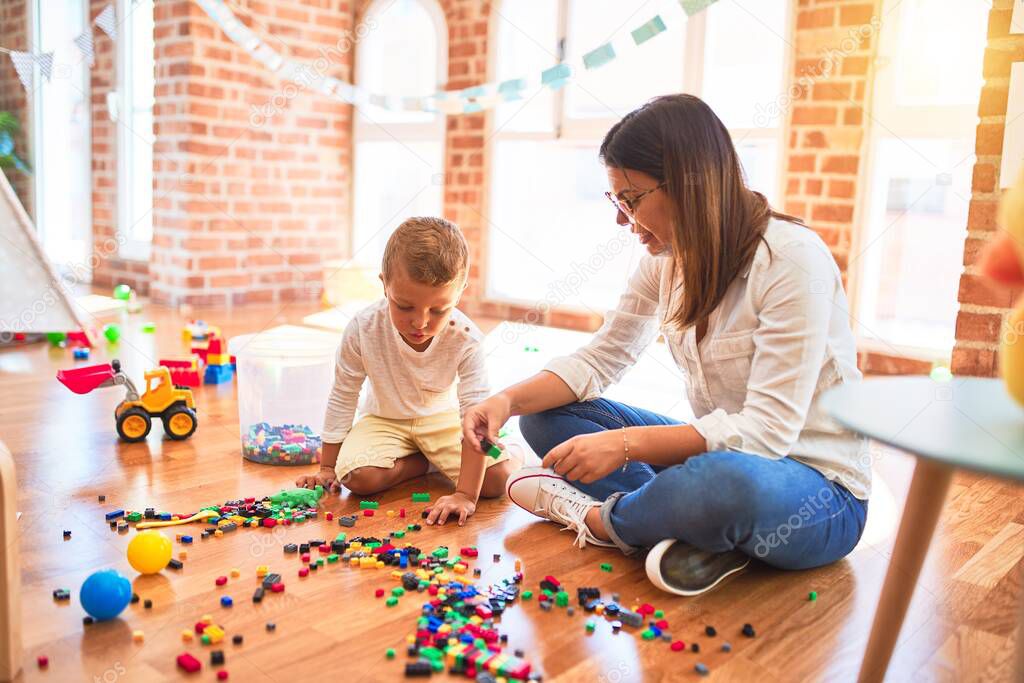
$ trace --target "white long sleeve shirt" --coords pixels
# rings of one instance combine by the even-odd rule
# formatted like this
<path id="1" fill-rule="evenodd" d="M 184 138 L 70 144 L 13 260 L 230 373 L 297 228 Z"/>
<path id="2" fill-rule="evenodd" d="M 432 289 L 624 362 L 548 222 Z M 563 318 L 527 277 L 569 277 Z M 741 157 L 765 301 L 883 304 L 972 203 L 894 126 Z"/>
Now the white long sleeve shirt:
<path id="1" fill-rule="evenodd" d="M 369 385 L 362 408 L 363 412 L 390 419 L 408 419 L 429 416 L 457 408 L 463 410 L 487 398 L 490 392 L 482 345 L 483 335 L 473 322 L 457 309 L 452 314 L 450 321 L 421 353 L 405 343 L 391 321 L 387 300 L 383 299 L 358 312 L 346 327 L 337 355 L 334 384 L 328 402 L 322 436 L 325 443 L 341 443 L 350 430 L 358 405 L 360 391 L 367 378 Z"/>
<path id="2" fill-rule="evenodd" d="M 706 439 L 708 451 L 733 450 L 775 459 L 790 456 L 845 486 L 857 498 L 868 499 L 871 483 L 867 441 L 840 427 L 821 408 L 819 398 L 826 389 L 841 383 L 860 380 L 862 376 L 856 365 L 855 341 L 848 320 L 848 305 L 837 265 L 823 241 L 811 229 L 773 218 L 750 266 L 733 281 L 719 307 L 711 314 L 704 339 L 696 343 L 696 325 L 680 331 L 665 323 L 671 312 L 665 309 L 674 284 L 671 258 L 646 256 L 631 279 L 627 290 L 590 343 L 572 355 L 554 359 L 545 368 L 563 379 L 581 401 L 599 397 L 607 387 L 620 379 L 660 331 L 675 361 L 686 378 L 688 397 L 697 420 L 691 424 Z"/>

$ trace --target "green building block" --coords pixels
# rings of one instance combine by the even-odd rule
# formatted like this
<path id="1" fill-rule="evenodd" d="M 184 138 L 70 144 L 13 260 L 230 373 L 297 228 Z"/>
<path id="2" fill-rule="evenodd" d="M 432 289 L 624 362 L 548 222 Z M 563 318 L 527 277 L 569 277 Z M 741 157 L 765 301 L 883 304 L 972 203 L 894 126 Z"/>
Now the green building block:
<path id="1" fill-rule="evenodd" d="M 404 531 L 396 531 L 391 533 L 392 537 L 397 538 L 404 538 L 406 532 Z"/>
<path id="2" fill-rule="evenodd" d="M 385 603 L 388 607 L 392 607 L 398 604 L 398 599 L 395 597 L 389 597 L 386 601 L 386 603 Z"/>
<path id="3" fill-rule="evenodd" d="M 613 569 L 611 564 L 609 563 L 603 563 L 599 566 L 601 570 L 607 572 L 612 572 Z"/>
<path id="4" fill-rule="evenodd" d="M 360 509 L 363 510 L 370 509 L 375 510 L 379 509 L 379 502 L 375 501 L 364 500 L 360 502 Z"/>
<path id="5" fill-rule="evenodd" d="M 394 587 L 391 592 L 393 596 L 397 597 L 401 597 L 405 594 L 405 590 L 401 587 Z"/>
<path id="6" fill-rule="evenodd" d="M 332 553 L 327 556 L 327 562 L 330 563 L 334 563 L 338 561 L 339 557 L 340 556 L 336 553 Z"/>
<path id="7" fill-rule="evenodd" d="M 200 639 L 203 644 L 206 645 L 210 644 L 211 640 L 210 636 L 207 634 L 203 634 Z"/>
<path id="8" fill-rule="evenodd" d="M 524 600 L 528 600 L 532 599 L 533 595 L 533 591 L 527 590 L 522 592 L 521 597 Z"/>
<path id="9" fill-rule="evenodd" d="M 336 536 L 335 541 L 338 542 L 343 542 L 345 541 L 347 536 L 345 532 L 341 532 Z"/>
<path id="10" fill-rule="evenodd" d="M 653 631 L 649 629 L 645 629 L 641 634 L 643 640 L 652 640 L 656 637 Z"/>
<path id="11" fill-rule="evenodd" d="M 588 633 L 592 633 L 595 631 L 596 625 L 595 621 L 592 619 L 588 619 L 585 625 L 586 630 Z"/>
<path id="12" fill-rule="evenodd" d="M 396 655 L 396 651 L 392 648 L 388 648 L 385 653 L 386 658 L 389 659 L 394 659 Z"/>
<path id="13" fill-rule="evenodd" d="M 127 521 L 132 522 L 139 522 L 142 518 L 142 514 L 138 512 L 131 512 L 127 517 Z"/>
<path id="14" fill-rule="evenodd" d="M 154 333 L 156 329 L 156 324 L 153 322 L 144 322 L 141 327 L 141 331 L 144 333 Z"/>
<path id="15" fill-rule="evenodd" d="M 654 612 L 654 618 L 659 620 L 664 618 L 664 611 L 659 609 Z"/>
<path id="16" fill-rule="evenodd" d="M 448 548 L 444 547 L 440 547 L 436 549 L 430 554 L 435 558 L 442 559 L 447 557 L 449 552 Z"/>
<path id="17" fill-rule="evenodd" d="M 815 591 L 811 591 L 808 596 L 809 601 L 813 602 L 817 600 L 817 592 Z"/>
<path id="18" fill-rule="evenodd" d="M 556 594 L 555 599 L 556 605 L 560 607 L 567 607 L 569 602 L 569 594 L 563 591 L 560 591 Z"/>
<path id="19" fill-rule="evenodd" d="M 430 496 L 429 492 L 414 492 L 412 495 L 412 502 L 430 502 Z"/>

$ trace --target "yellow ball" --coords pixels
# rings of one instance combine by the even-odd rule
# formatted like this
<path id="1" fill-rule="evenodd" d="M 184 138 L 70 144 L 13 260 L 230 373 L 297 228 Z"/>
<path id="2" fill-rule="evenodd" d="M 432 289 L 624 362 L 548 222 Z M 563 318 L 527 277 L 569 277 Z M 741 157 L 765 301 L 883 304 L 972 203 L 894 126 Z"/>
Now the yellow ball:
<path id="1" fill-rule="evenodd" d="M 172 545 L 170 540 L 160 532 L 152 530 L 146 530 L 138 533 L 130 542 L 127 549 L 127 558 L 131 566 L 141 574 L 153 574 L 158 573 L 166 567 L 172 556 Z"/>

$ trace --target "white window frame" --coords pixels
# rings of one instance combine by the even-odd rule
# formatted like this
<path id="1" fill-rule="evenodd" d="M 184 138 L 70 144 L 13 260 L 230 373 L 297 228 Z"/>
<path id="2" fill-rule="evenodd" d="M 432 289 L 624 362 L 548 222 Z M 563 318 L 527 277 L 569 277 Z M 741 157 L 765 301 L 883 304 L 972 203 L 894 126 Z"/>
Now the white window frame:
<path id="1" fill-rule="evenodd" d="M 510 131 L 504 128 L 494 133 L 494 110 L 489 111 L 485 130 L 492 132 L 484 162 L 487 185 L 483 193 L 484 214 L 490 216 L 493 175 L 491 147 L 502 141 L 541 141 L 564 142 L 597 147 L 609 129 L 618 121 L 618 117 L 588 117 L 574 118 L 568 115 L 564 87 L 554 93 L 552 112 L 552 126 L 550 131 Z M 705 61 L 706 12 L 702 11 L 685 19 L 684 61 L 682 91 L 701 96 Z M 776 127 L 728 128 L 734 143 L 745 140 L 774 140 L 776 144 L 776 179 L 774 193 L 780 207 L 785 185 L 787 118 L 780 116 Z M 488 39 L 488 81 L 497 80 L 498 52 L 498 25 L 502 3 L 522 0 L 493 0 Z M 493 294 L 489 273 L 489 230 L 484 232 L 481 248 L 484 300 L 533 305 L 535 301 L 514 299 Z M 784 88 L 788 86 L 794 57 L 792 47 L 795 25 L 793 20 L 795 0 L 790 0 L 786 5 L 786 48 L 782 68 Z M 568 32 L 570 3 L 586 0 L 556 0 L 558 4 L 558 44 L 565 46 L 569 39 Z M 574 305 L 561 305 L 555 310 L 589 315 L 593 310 Z M 676 7 L 672 10 L 682 12 L 682 8 Z M 597 46 L 582 46 L 587 49 Z"/>
<path id="2" fill-rule="evenodd" d="M 132 177 L 139 171 L 134 167 L 132 151 L 135 144 L 146 144 L 139 137 L 140 133 L 131 130 L 130 125 L 122 125 L 121 119 L 132 120 L 134 103 L 133 74 L 135 67 L 133 56 L 135 35 L 127 18 L 134 9 L 135 0 L 116 0 L 116 13 L 118 24 L 118 38 L 116 42 L 116 92 L 108 94 L 108 107 L 112 112 L 116 132 L 115 137 L 117 186 L 116 211 L 116 232 L 119 244 L 118 255 L 124 259 L 136 261 L 149 261 L 153 241 L 136 239 L 131 235 L 135 222 L 135 209 Z M 152 221 L 153 206 L 149 206 L 146 219 Z M 152 165 L 148 171 L 152 181 L 153 171 Z"/>
<path id="3" fill-rule="evenodd" d="M 943 140 L 956 137 L 959 130 L 975 131 L 978 123 L 977 103 L 956 105 L 900 106 L 886 95 L 895 90 L 897 45 L 902 21 L 909 6 L 900 6 L 900 0 L 884 0 L 881 14 L 886 22 L 885 30 L 879 32 L 877 53 L 868 75 L 868 94 L 863 105 L 866 112 L 864 158 L 857 180 L 859 191 L 856 205 L 850 254 L 857 257 L 848 272 L 848 293 L 851 315 L 851 324 L 855 332 L 858 349 L 890 355 L 897 354 L 934 362 L 948 360 L 950 353 L 933 347 L 922 347 L 890 342 L 863 335 L 861 321 L 876 304 L 866 300 L 860 288 L 865 281 L 877 281 L 880 264 L 860 255 L 876 237 L 870 224 L 873 202 L 886 201 L 869 191 L 878 168 L 878 150 L 882 141 L 903 138 Z"/>
<path id="4" fill-rule="evenodd" d="M 42 199 L 45 195 L 43 188 L 45 174 L 43 123 L 42 90 L 41 86 L 43 77 L 38 65 L 33 65 L 33 82 L 35 86 L 26 98 L 27 109 L 26 120 L 22 122 L 25 138 L 29 141 L 31 157 L 29 161 L 32 168 L 32 176 L 30 184 L 31 202 L 33 209 L 33 222 L 41 242 L 45 245 L 46 207 Z M 40 52 L 41 40 L 42 3 L 46 0 L 34 0 L 27 4 L 26 18 L 29 40 L 28 51 Z M 84 263 L 77 264 L 72 275 L 85 275 L 91 279 L 90 261 L 87 257 Z M 92 149 L 92 106 L 88 111 L 90 123 L 87 127 L 86 138 L 87 149 Z M 88 96 L 90 92 L 89 70 L 85 68 L 80 88 Z M 83 6 L 83 27 L 90 27 L 90 2 L 84 1 Z M 90 190 L 87 206 L 82 208 L 92 225 L 92 199 Z M 87 171 L 92 185 L 91 158 Z"/>
<path id="5" fill-rule="evenodd" d="M 352 137 L 352 169 L 356 168 L 359 142 L 386 142 L 398 140 L 405 142 L 438 141 L 441 145 L 442 166 L 446 165 L 446 116 L 440 112 L 434 112 L 430 121 L 376 123 L 357 107 L 353 112 Z M 448 76 L 448 26 L 444 12 L 437 0 L 415 0 L 430 14 L 437 36 L 437 73 L 442 80 L 435 85 L 438 92 L 445 89 Z M 350 204 L 350 224 L 353 228 L 349 231 L 348 242 L 349 254 L 354 254 L 359 245 L 355 245 L 355 228 L 356 212 L 355 179 L 352 180 L 353 194 Z M 387 0 L 373 0 L 363 15 L 363 21 L 368 23 L 390 4 Z M 353 84 L 360 85 L 359 57 L 361 45 L 356 45 L 353 73 Z M 439 172 L 444 178 L 444 167 Z M 443 186 L 442 182 L 442 204 L 443 200 Z"/>

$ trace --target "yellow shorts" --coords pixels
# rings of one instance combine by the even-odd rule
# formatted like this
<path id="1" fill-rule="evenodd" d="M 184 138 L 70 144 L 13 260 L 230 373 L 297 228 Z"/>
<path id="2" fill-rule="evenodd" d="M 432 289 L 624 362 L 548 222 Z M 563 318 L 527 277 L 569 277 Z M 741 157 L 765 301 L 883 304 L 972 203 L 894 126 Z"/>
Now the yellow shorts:
<path id="1" fill-rule="evenodd" d="M 393 468 L 397 459 L 421 452 L 431 464 L 453 482 L 457 482 L 461 466 L 462 430 L 459 411 L 449 411 L 428 417 L 408 419 L 389 419 L 367 414 L 355 424 L 342 443 L 335 469 L 336 475 L 339 480 L 354 470 L 366 466 L 385 468 Z M 503 453 L 499 458 L 484 457 L 487 468 L 508 459 L 507 454 Z"/>

